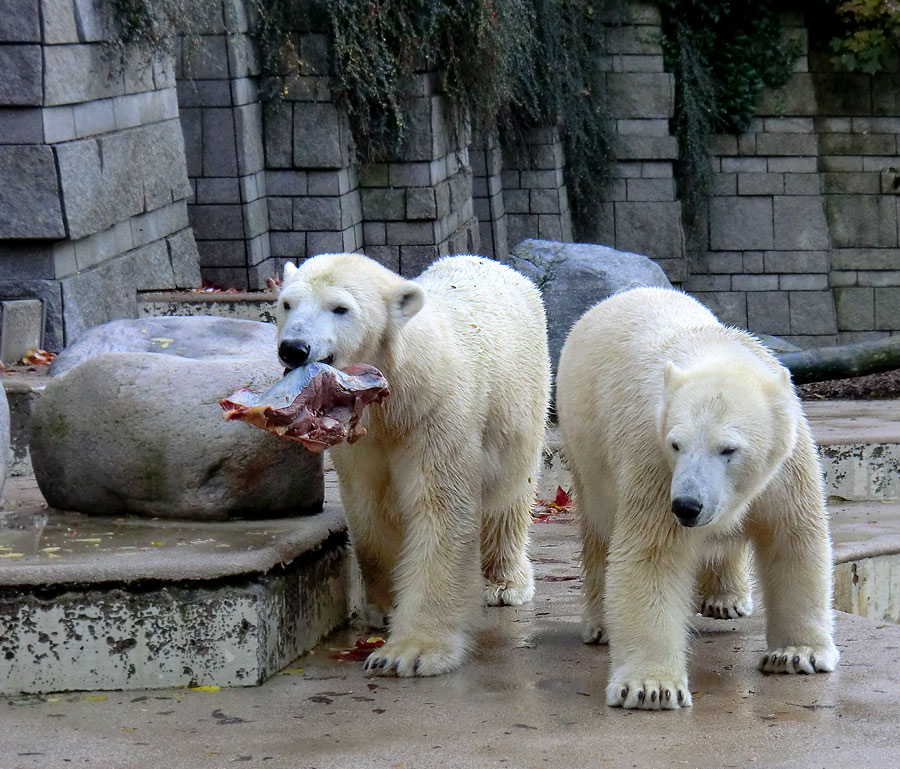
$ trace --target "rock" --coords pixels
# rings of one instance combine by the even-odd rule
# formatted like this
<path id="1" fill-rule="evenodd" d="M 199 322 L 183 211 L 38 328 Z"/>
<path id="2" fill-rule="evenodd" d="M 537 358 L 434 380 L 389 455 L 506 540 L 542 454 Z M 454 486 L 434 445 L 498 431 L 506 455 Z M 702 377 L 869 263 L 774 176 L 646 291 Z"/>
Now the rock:
<path id="1" fill-rule="evenodd" d="M 571 327 L 590 307 L 613 294 L 626 289 L 643 286 L 672 287 L 663 271 L 655 262 L 644 256 L 599 245 L 560 242 L 531 239 L 522 242 L 506 259 L 506 263 L 533 280 L 541 290 L 546 309 L 552 369 L 555 377 L 560 352 Z"/>
<path id="2" fill-rule="evenodd" d="M 4 387 L 0 383 L 0 500 L 2 500 L 2 493 L 7 475 L 10 453 L 10 413 L 7 398 Z"/>
<path id="3" fill-rule="evenodd" d="M 201 316 L 118 320 L 91 329 L 55 359 L 47 385 L 32 414 L 31 458 L 39 486 L 50 506 L 92 514 L 124 514 L 200 520 L 271 517 L 319 512 L 323 504 L 324 488 L 321 457 L 298 445 L 237 422 L 224 422 L 218 401 L 241 387 L 265 389 L 283 375 L 276 353 L 276 328 L 266 323 Z"/>

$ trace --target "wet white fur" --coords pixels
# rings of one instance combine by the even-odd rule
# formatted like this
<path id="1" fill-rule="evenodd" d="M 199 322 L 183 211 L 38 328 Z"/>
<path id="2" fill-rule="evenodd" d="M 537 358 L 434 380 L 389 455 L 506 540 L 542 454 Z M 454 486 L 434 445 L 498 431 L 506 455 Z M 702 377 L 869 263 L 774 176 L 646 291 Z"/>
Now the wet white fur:
<path id="1" fill-rule="evenodd" d="M 695 577 L 700 568 L 701 610 L 711 616 L 733 617 L 750 612 L 747 541 L 753 545 L 767 611 L 767 654 L 760 667 L 769 672 L 833 671 L 839 656 L 832 640 L 832 556 L 820 469 L 810 431 L 786 370 L 748 333 L 722 326 L 707 309 L 688 296 L 675 290 L 644 288 L 618 294 L 592 308 L 573 328 L 562 351 L 557 384 L 557 407 L 566 457 L 572 471 L 583 539 L 585 641 L 610 640 L 612 663 L 607 695 L 609 705 L 657 709 L 691 705 L 686 666 L 687 627 L 693 604 Z M 671 498 L 682 493 L 702 500 L 701 526 L 683 527 L 671 511 Z"/>
<path id="2" fill-rule="evenodd" d="M 286 268 L 278 313 L 280 338 L 299 337 L 310 345 L 314 359 L 333 355 L 336 367 L 363 362 L 377 366 L 388 380 L 392 396 L 382 404 L 368 408 L 362 423 L 369 433 L 355 445 L 336 445 L 332 450 L 352 539 L 363 573 L 369 617 L 389 618 L 390 634 L 386 644 L 366 661 L 370 672 L 433 676 L 461 665 L 483 604 L 520 604 L 532 598 L 535 584 L 526 549 L 548 401 L 550 375 L 543 305 L 538 290 L 520 274 L 491 260 L 471 256 L 445 257 L 412 282 L 360 255 L 329 253 Z M 348 311 L 335 316 L 336 305 Z"/>

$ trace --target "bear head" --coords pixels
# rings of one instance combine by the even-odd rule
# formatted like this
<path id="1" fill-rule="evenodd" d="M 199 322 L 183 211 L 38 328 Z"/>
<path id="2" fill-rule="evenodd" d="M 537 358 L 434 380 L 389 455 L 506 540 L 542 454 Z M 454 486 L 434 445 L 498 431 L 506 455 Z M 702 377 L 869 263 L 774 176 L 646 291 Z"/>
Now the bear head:
<path id="1" fill-rule="evenodd" d="M 426 295 L 418 284 L 404 279 L 370 259 L 358 254 L 322 254 L 306 260 L 299 268 L 291 263 L 285 264 L 283 282 L 276 309 L 279 357 L 289 370 L 317 360 L 342 369 L 351 364 L 375 361 L 385 343 L 422 309 Z"/>
<path id="2" fill-rule="evenodd" d="M 671 471 L 670 499 L 672 512 L 681 524 L 688 527 L 708 525 L 729 529 L 738 526 L 750 502 L 765 488 L 794 449 L 801 408 L 791 385 L 790 373 L 783 368 L 776 372 L 757 361 L 746 362 L 730 360 L 699 364 L 683 369 L 670 361 L 665 366 L 660 428 L 662 448 Z"/>

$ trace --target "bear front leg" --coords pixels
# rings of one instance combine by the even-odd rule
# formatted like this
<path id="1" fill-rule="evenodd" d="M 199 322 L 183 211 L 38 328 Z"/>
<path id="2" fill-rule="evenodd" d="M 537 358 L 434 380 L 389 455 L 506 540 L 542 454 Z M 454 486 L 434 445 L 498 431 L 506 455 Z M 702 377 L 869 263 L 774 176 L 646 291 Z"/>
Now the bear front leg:
<path id="1" fill-rule="evenodd" d="M 611 669 L 607 691 L 607 705 L 651 710 L 674 709 L 692 706 L 686 667 L 687 624 L 692 605 L 693 573 L 696 565 L 692 551 L 678 530 L 661 531 L 662 522 L 653 528 L 643 521 L 630 524 L 627 535 L 617 530 L 613 535 L 608 558 L 606 603 L 605 608 L 611 655 Z"/>
<path id="2" fill-rule="evenodd" d="M 776 483 L 754 506 L 750 531 L 756 546 L 767 617 L 767 651 L 758 665 L 763 672 L 792 674 L 799 673 L 831 672 L 835 669 L 840 655 L 833 641 L 832 585 L 833 575 L 832 551 L 825 508 L 816 486 L 806 492 Z"/>
<path id="3" fill-rule="evenodd" d="M 699 613 L 704 616 L 720 619 L 733 619 L 752 615 L 753 603 L 751 589 L 750 545 L 743 539 L 734 538 L 719 544 L 715 556 L 700 570 L 699 589 L 700 598 Z"/>
<path id="4" fill-rule="evenodd" d="M 390 634 L 386 643 L 370 655 L 365 664 L 366 671 L 374 675 L 423 676 L 438 675 L 455 669 L 461 665 L 470 644 L 469 634 L 481 607 L 482 580 L 480 566 L 479 532 L 475 517 L 474 494 L 447 487 L 439 488 L 427 485 L 404 510 L 405 530 L 402 550 L 394 572 L 395 606 L 390 625 Z"/>

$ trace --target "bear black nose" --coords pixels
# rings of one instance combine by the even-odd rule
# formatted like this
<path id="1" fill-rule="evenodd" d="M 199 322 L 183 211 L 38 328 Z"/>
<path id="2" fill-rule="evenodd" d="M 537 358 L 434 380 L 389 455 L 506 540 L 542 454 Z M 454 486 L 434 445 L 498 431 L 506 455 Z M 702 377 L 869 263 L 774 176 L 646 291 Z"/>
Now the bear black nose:
<path id="1" fill-rule="evenodd" d="M 703 507 L 702 503 L 694 497 L 677 497 L 672 500 L 672 511 L 682 524 L 686 526 L 694 526 Z"/>
<path id="2" fill-rule="evenodd" d="M 308 361 L 310 352 L 310 345 L 303 340 L 295 339 L 285 339 L 279 344 L 278 353 L 280 358 L 289 368 L 296 368 L 302 366 Z"/>

